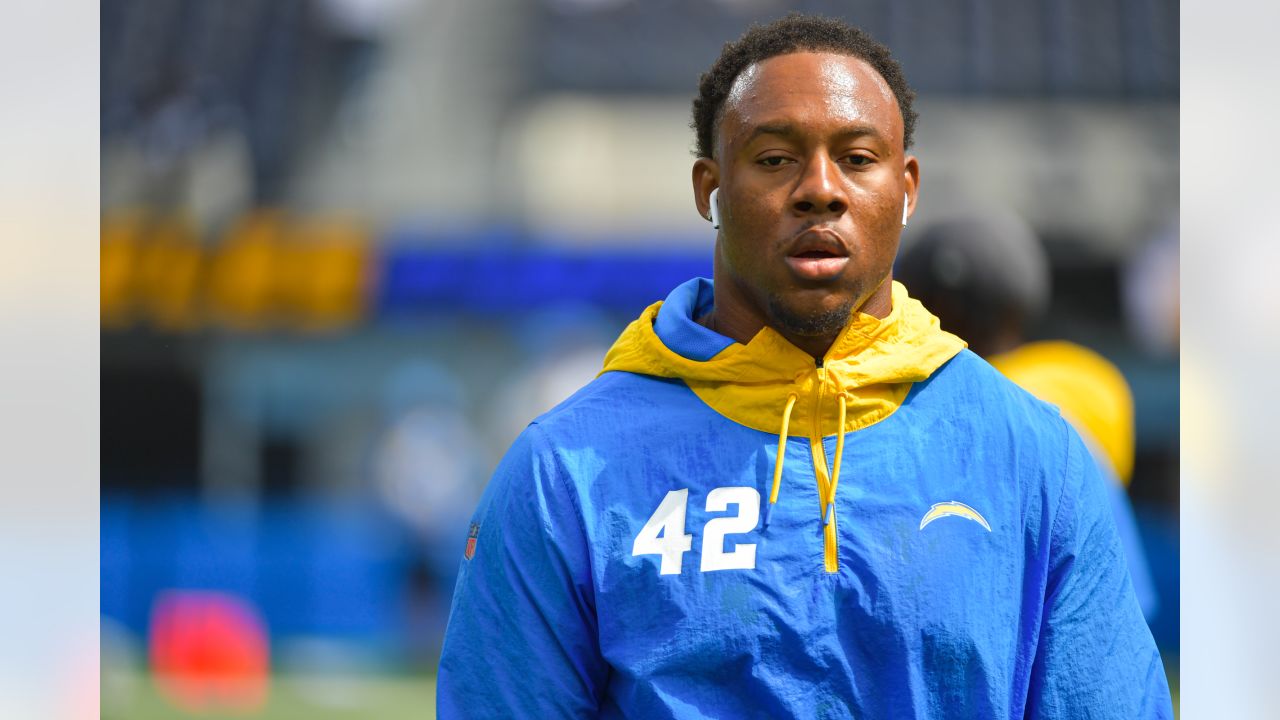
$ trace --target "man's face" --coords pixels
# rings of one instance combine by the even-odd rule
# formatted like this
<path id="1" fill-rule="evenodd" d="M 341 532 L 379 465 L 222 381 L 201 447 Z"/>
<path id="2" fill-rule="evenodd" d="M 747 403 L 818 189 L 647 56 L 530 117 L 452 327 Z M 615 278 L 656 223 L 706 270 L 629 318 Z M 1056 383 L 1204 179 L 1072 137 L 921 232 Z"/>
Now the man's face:
<path id="1" fill-rule="evenodd" d="M 802 52 L 774 57 L 747 68 L 736 81 L 722 110 L 715 160 L 699 160 L 704 170 L 695 169 L 695 190 L 718 188 L 722 225 L 717 245 L 718 262 L 731 286 L 724 295 L 786 335 L 813 338 L 837 334 L 854 309 L 882 316 L 890 310 L 890 274 L 899 241 L 906 195 L 913 205 L 918 178 L 918 162 L 904 153 L 902 117 L 893 93 L 880 75 L 861 59 L 829 53 Z"/>

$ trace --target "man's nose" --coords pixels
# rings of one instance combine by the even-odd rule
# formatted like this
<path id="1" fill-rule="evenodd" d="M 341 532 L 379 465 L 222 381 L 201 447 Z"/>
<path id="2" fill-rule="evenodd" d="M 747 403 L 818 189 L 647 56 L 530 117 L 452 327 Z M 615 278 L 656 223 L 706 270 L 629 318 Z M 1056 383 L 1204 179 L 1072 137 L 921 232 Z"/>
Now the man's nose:
<path id="1" fill-rule="evenodd" d="M 808 162 L 793 195 L 793 208 L 800 214 L 820 214 L 833 213 L 837 215 L 843 214 L 848 208 L 848 201 L 844 187 L 844 179 L 837 164 L 827 156 L 821 155 Z"/>

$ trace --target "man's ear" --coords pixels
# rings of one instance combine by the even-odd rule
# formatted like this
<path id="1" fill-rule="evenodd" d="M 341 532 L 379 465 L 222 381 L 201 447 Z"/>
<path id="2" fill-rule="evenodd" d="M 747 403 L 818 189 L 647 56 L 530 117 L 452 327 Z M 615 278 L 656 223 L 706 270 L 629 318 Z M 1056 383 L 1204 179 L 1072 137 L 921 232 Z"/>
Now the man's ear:
<path id="1" fill-rule="evenodd" d="M 719 165 L 714 159 L 702 157 L 696 160 L 692 168 L 692 180 L 695 204 L 700 216 L 710 221 L 710 196 L 711 192 L 719 187 Z"/>
<path id="2" fill-rule="evenodd" d="M 904 221 L 904 226 L 907 217 L 914 213 L 916 207 L 920 185 L 920 165 L 918 159 L 912 155 L 907 155 L 904 161 L 904 182 L 907 199 Z"/>

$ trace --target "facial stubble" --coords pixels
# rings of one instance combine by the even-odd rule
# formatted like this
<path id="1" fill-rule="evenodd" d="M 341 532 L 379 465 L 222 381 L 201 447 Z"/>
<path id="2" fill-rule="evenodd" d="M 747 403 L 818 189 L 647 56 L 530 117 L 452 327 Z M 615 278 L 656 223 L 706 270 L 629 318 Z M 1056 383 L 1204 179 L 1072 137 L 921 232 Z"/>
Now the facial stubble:
<path id="1" fill-rule="evenodd" d="M 767 300 L 769 315 L 776 328 L 788 334 L 801 337 L 830 337 L 838 334 L 848 321 L 855 308 L 853 301 L 845 301 L 830 309 L 804 312 L 790 308 L 781 295 L 771 294 Z"/>

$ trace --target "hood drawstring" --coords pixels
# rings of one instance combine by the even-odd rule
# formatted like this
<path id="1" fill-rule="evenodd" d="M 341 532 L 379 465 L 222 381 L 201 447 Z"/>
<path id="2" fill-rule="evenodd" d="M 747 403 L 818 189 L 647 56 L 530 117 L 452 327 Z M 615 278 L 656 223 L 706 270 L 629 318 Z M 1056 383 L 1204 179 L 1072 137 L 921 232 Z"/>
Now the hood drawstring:
<path id="1" fill-rule="evenodd" d="M 762 528 L 768 528 L 773 508 L 777 501 L 783 469 L 790 416 L 798 397 L 797 393 L 789 393 L 783 413 L 782 423 L 779 435 L 779 442 L 776 456 L 774 472 L 769 502 L 766 508 Z"/>
<path id="2" fill-rule="evenodd" d="M 838 394 L 838 405 L 839 409 L 837 443 L 836 447 L 832 474 L 828 497 L 825 502 L 823 516 L 825 524 L 831 524 L 834 514 L 834 504 L 840 473 L 845 437 L 845 427 L 847 403 L 847 395 L 844 391 Z"/>
<path id="3" fill-rule="evenodd" d="M 845 425 L 847 414 L 847 393 L 841 392 L 838 396 L 838 433 L 831 481 L 827 497 L 823 498 L 823 510 L 822 514 L 824 525 L 832 523 L 834 512 L 834 503 L 840 474 L 845 438 Z M 770 522 L 772 511 L 777 502 L 782 477 L 790 417 L 798 396 L 794 393 L 790 393 L 784 408 L 769 502 L 766 507 L 762 527 L 767 528 Z"/>

